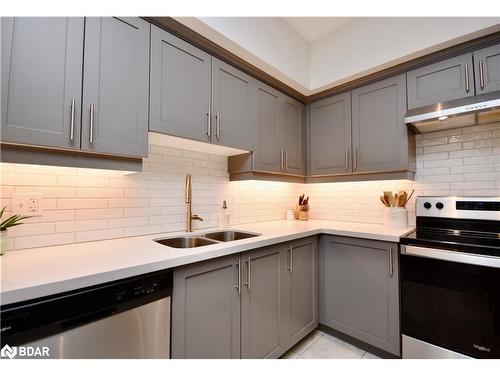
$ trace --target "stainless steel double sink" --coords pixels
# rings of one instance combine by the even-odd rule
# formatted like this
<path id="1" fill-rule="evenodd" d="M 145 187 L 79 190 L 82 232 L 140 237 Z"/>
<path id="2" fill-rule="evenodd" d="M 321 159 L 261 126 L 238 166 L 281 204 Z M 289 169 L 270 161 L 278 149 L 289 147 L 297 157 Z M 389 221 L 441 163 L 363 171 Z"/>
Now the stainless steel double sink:
<path id="1" fill-rule="evenodd" d="M 216 231 L 193 236 L 183 236 L 166 238 L 156 239 L 154 241 L 162 245 L 174 248 L 192 248 L 220 243 L 233 241 L 255 237 L 259 236 L 262 234 L 240 231 L 229 230 L 225 231 Z"/>

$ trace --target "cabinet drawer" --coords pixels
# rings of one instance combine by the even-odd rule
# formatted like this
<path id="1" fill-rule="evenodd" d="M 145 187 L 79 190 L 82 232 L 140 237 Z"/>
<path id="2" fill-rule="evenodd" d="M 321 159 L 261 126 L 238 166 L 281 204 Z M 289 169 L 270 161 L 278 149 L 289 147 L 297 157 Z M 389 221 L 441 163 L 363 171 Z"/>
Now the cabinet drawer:
<path id="1" fill-rule="evenodd" d="M 411 109 L 470 96 L 474 96 L 474 81 L 472 55 L 473 54 L 469 53 L 422 67 L 407 73 L 408 108 Z"/>

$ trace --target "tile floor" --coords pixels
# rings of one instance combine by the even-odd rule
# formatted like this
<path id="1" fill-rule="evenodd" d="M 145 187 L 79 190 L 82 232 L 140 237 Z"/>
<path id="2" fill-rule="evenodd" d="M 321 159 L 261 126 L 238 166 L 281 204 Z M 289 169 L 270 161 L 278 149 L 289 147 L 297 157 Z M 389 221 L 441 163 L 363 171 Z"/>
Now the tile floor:
<path id="1" fill-rule="evenodd" d="M 323 332 L 316 330 L 309 335 L 300 342 L 281 357 L 283 359 L 380 359 L 380 358 L 368 352 Z"/>

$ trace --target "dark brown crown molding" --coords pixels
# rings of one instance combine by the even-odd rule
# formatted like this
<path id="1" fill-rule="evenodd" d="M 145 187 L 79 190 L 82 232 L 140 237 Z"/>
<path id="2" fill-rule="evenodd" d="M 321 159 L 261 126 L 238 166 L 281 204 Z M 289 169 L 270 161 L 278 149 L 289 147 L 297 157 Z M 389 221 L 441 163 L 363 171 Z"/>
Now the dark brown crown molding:
<path id="1" fill-rule="evenodd" d="M 181 38 L 214 56 L 232 65 L 257 79 L 258 79 L 293 98 L 303 103 L 307 103 L 354 89 L 374 82 L 383 79 L 442 60 L 492 45 L 500 43 L 500 32 L 497 32 L 452 46 L 426 55 L 385 69 L 337 86 L 322 91 L 308 96 L 301 93 L 222 47 L 170 17 L 143 17 L 143 18 L 161 28 Z"/>

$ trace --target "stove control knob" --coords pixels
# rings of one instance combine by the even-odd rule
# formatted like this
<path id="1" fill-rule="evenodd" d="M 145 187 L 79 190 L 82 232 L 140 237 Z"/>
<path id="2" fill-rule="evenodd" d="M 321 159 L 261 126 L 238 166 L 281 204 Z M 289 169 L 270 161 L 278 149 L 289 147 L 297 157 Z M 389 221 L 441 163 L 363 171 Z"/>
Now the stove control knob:
<path id="1" fill-rule="evenodd" d="M 436 208 L 440 210 L 443 209 L 444 205 L 442 202 L 437 202 L 436 204 Z"/>
<path id="2" fill-rule="evenodd" d="M 427 202 L 425 202 L 423 206 L 425 207 L 423 208 L 430 209 L 432 207 L 431 203 Z"/>

